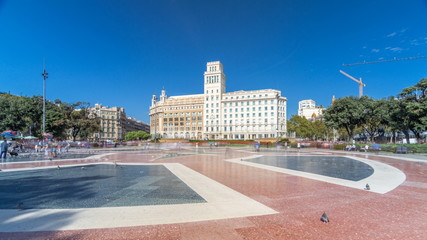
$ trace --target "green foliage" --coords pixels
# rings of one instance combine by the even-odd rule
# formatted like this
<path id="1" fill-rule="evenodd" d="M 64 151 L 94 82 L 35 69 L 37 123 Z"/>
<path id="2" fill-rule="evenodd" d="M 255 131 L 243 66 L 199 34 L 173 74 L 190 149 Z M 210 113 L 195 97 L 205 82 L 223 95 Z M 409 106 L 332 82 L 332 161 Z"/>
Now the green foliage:
<path id="1" fill-rule="evenodd" d="M 99 131 L 100 120 L 95 117 L 89 118 L 89 112 L 86 105 L 82 103 L 70 104 L 58 100 L 52 102 L 46 102 L 46 132 L 52 133 L 55 138 L 65 139 L 68 135 L 69 129 L 74 140 L 77 137 L 86 138 L 95 132 Z M 0 94 L 0 131 L 9 130 L 19 131 L 22 133 L 40 137 L 41 133 L 43 109 L 43 100 L 41 96 L 28 97 L 24 97 L 7 94 Z M 75 110 L 79 107 L 79 111 Z"/>
<path id="2" fill-rule="evenodd" d="M 409 131 L 413 132 L 419 142 L 422 133 L 427 130 L 427 79 L 421 79 L 418 83 L 413 86 L 404 89 L 398 94 L 398 98 L 392 97 L 388 99 L 376 100 L 366 96 L 360 98 L 352 97 L 348 97 L 337 99 L 325 112 L 324 117 L 326 125 L 339 131 L 341 136 L 347 136 L 350 141 L 356 133 L 367 136 L 370 141 L 375 141 L 375 137 L 383 137 L 385 132 L 389 130 L 394 136 L 396 131 L 401 131 L 409 143 Z M 346 134 L 343 134 L 342 130 L 346 130 Z"/>
<path id="3" fill-rule="evenodd" d="M 315 139 L 326 139 L 328 135 L 329 136 L 332 136 L 332 132 L 331 129 L 326 126 L 323 120 L 320 120 L 310 121 L 305 118 L 297 115 L 293 115 L 289 120 L 287 123 L 289 133 L 290 132 L 295 132 L 297 136 L 298 137 L 302 138 Z"/>
<path id="4" fill-rule="evenodd" d="M 419 141 L 420 141 L 422 132 L 427 130 L 427 78 L 422 79 L 416 84 L 414 86 L 403 89 L 399 96 L 398 104 L 399 108 L 396 113 L 400 118 L 404 120 L 404 127 L 411 130 L 414 134 Z M 408 141 L 409 141 L 409 135 L 405 134 Z"/>
<path id="5" fill-rule="evenodd" d="M 143 131 L 134 131 L 132 132 L 128 132 L 123 140 L 128 141 L 142 140 L 146 140 L 152 137 L 151 136 L 151 135 Z"/>
<path id="6" fill-rule="evenodd" d="M 427 153 L 427 145 L 425 144 L 380 144 L 380 148 L 384 151 L 391 152 L 395 153 L 398 146 L 402 146 L 407 147 L 408 151 L 408 153 Z"/>
<path id="7" fill-rule="evenodd" d="M 67 125 L 70 130 L 71 134 L 74 141 L 75 141 L 77 137 L 84 138 L 88 138 L 92 134 L 101 131 L 100 126 L 100 121 L 99 117 L 91 113 L 88 108 L 88 104 L 80 102 L 72 105 L 72 111 L 67 111 L 68 117 Z"/>
<path id="8" fill-rule="evenodd" d="M 345 129 L 351 141 L 352 137 L 353 139 L 355 129 L 363 123 L 365 115 L 364 111 L 364 107 L 362 103 L 366 97 L 358 98 L 351 96 L 338 99 L 326 110 L 324 116 L 325 120 L 325 124 L 331 128 L 339 129 L 341 128 Z"/>

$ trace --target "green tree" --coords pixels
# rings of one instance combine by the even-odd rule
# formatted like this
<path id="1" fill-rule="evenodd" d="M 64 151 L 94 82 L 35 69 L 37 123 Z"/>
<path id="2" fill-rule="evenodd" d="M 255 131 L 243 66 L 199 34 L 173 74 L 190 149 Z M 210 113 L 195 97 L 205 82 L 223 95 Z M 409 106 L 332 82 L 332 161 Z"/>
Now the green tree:
<path id="1" fill-rule="evenodd" d="M 314 137 L 316 140 L 320 138 L 320 139 L 324 140 L 328 140 L 329 138 L 333 137 L 333 134 L 332 129 L 331 129 L 324 124 L 326 123 L 322 120 L 316 120 L 311 123 L 314 135 Z"/>
<path id="2" fill-rule="evenodd" d="M 288 131 L 296 133 L 297 137 L 304 138 L 308 138 L 312 139 L 315 134 L 314 133 L 313 127 L 312 123 L 305 118 L 297 115 L 293 115 L 288 121 L 287 125 L 288 127 Z"/>
<path id="3" fill-rule="evenodd" d="M 393 124 L 399 124 L 401 130 L 405 135 L 407 142 L 409 142 L 409 135 L 407 132 L 408 129 L 412 131 L 419 142 L 422 132 L 427 130 L 427 79 L 425 78 L 419 81 L 418 83 L 413 86 L 403 89 L 401 93 L 399 93 L 397 102 L 395 105 L 394 113 L 392 117 Z M 400 124 L 397 122 L 399 121 L 403 122 Z"/>
<path id="4" fill-rule="evenodd" d="M 386 100 L 382 99 L 383 100 L 376 100 L 366 96 L 367 97 L 363 97 L 359 100 L 363 106 L 364 110 L 363 109 L 364 117 L 362 123 L 361 121 L 362 133 L 369 135 L 368 136 L 370 141 L 374 141 L 374 138 L 379 136 L 384 133 L 384 127 L 385 129 L 387 115 L 389 111 L 388 106 L 386 103 Z"/>
<path id="5" fill-rule="evenodd" d="M 100 131 L 100 121 L 99 117 L 90 112 L 88 107 L 88 103 L 80 103 L 80 102 L 72 105 L 73 110 L 70 114 L 69 112 L 68 127 L 74 142 L 77 137 L 87 139 L 92 134 Z"/>
<path id="6" fill-rule="evenodd" d="M 143 140 L 147 140 L 147 139 L 151 138 L 151 135 L 143 131 L 131 131 L 133 132 L 128 132 L 125 136 L 125 141 Z"/>
<path id="7" fill-rule="evenodd" d="M 25 98 L 8 94 L 1 94 L 0 97 L 0 130 L 11 130 L 20 131 L 24 130 L 27 125 L 27 119 L 25 118 L 27 115 L 26 108 L 27 110 L 27 103 Z"/>
<path id="8" fill-rule="evenodd" d="M 349 96 L 351 97 L 346 97 L 335 100 L 333 104 L 325 111 L 324 115 L 325 123 L 328 127 L 338 129 L 342 128 L 345 129 L 349 137 L 349 140 L 352 140 L 354 136 L 356 127 L 362 125 L 364 122 L 364 107 L 362 103 L 363 99 L 355 98 L 357 97 Z"/>

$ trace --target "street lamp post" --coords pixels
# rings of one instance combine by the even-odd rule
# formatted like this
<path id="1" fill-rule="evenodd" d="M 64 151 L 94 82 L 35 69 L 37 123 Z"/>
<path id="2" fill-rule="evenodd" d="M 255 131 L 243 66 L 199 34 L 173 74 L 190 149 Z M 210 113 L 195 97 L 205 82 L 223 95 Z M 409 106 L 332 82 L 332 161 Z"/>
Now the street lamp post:
<path id="1" fill-rule="evenodd" d="M 42 74 L 43 78 L 43 112 L 42 129 L 43 145 L 44 147 L 44 139 L 43 134 L 45 133 L 46 129 L 46 80 L 48 77 L 48 72 L 47 74 L 45 67 Z"/>

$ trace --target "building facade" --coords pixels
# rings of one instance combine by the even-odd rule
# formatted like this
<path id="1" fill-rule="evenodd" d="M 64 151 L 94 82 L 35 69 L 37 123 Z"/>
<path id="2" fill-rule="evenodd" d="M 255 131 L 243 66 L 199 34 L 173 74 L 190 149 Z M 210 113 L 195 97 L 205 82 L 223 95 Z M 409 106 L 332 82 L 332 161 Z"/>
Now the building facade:
<path id="1" fill-rule="evenodd" d="M 246 91 L 226 92 L 226 77 L 223 71 L 223 65 L 218 61 L 213 62 L 208 62 L 204 76 L 204 94 L 168 97 L 163 89 L 159 102 L 154 94 L 150 109 L 150 114 L 151 134 L 157 135 L 166 138 L 207 139 L 248 139 L 277 138 L 286 136 L 286 105 L 287 99 L 281 96 L 281 91 L 272 89 Z"/>
<path id="2" fill-rule="evenodd" d="M 101 119 L 101 130 L 99 133 L 95 133 L 94 137 L 96 141 L 119 140 L 123 140 L 126 134 L 131 131 L 144 131 L 148 133 L 150 132 L 149 125 L 137 120 L 130 117 L 127 117 L 124 108 L 118 107 L 107 107 L 100 104 L 95 104 L 95 106 L 89 110 Z"/>
<path id="3" fill-rule="evenodd" d="M 298 116 L 304 117 L 308 120 L 312 121 L 323 118 L 323 111 L 326 109 L 320 106 L 316 106 L 316 102 L 314 100 L 308 99 L 310 100 L 303 100 L 299 102 L 298 107 Z"/>

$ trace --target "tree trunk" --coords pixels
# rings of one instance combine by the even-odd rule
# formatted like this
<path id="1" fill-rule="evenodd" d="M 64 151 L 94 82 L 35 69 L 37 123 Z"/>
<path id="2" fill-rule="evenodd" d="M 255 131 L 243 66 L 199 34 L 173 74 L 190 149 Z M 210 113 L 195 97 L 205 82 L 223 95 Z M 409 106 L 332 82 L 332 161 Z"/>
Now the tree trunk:
<path id="1" fill-rule="evenodd" d="M 396 132 L 394 131 L 392 131 L 392 141 L 395 145 L 396 143 Z"/>
<path id="2" fill-rule="evenodd" d="M 410 138 L 408 130 L 405 130 L 401 132 L 405 133 L 404 134 L 408 145 L 410 142 Z"/>
<path id="3" fill-rule="evenodd" d="M 414 134 L 416 138 L 418 144 L 419 143 L 421 142 L 421 135 L 419 131 L 413 130 L 411 128 L 411 130 Z"/>

